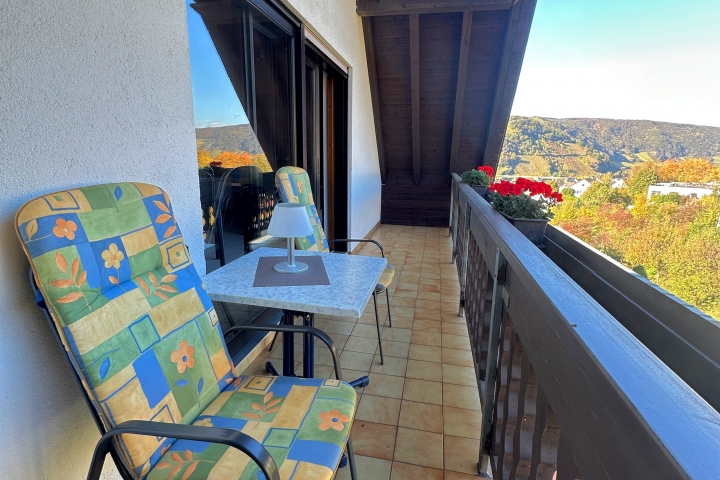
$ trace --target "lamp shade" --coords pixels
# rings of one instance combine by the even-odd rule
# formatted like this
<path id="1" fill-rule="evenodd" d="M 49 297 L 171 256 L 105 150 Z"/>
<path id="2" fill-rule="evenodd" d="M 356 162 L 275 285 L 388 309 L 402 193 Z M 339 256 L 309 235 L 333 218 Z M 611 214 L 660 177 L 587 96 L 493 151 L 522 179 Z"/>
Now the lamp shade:
<path id="1" fill-rule="evenodd" d="M 314 230 L 309 218 L 306 207 L 298 203 L 278 203 L 275 207 L 268 229 L 268 234 L 277 237 L 282 237 L 286 238 L 295 237 L 303 237 L 313 234 Z"/>

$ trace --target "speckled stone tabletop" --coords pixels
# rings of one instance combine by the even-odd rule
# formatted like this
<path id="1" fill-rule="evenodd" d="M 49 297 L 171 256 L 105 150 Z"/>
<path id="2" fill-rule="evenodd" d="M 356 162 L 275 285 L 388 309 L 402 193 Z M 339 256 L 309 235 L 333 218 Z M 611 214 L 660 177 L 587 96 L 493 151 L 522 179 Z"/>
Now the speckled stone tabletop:
<path id="1" fill-rule="evenodd" d="M 222 267 L 203 277 L 204 286 L 213 301 L 268 307 L 328 315 L 359 318 L 368 302 L 377 283 L 387 263 L 386 259 L 377 257 L 303 251 L 296 251 L 296 261 L 302 261 L 302 257 L 308 255 L 322 256 L 330 281 L 330 285 L 269 287 L 253 287 L 258 260 L 261 256 L 278 256 L 287 255 L 286 249 L 268 248 L 261 248 Z"/>

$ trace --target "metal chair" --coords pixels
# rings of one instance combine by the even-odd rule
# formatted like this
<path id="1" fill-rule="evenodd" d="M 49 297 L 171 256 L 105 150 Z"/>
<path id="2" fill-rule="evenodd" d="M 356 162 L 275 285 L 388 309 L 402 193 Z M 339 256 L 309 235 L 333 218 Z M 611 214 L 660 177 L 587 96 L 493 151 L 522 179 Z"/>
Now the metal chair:
<path id="1" fill-rule="evenodd" d="M 294 479 L 331 480 L 346 449 L 353 479 L 357 479 L 349 432 L 355 412 L 355 390 L 343 382 L 337 352 L 331 338 L 321 331 L 307 326 L 238 325 L 230 331 L 250 330 L 290 332 L 314 335 L 329 347 L 334 361 L 336 380 L 236 375 L 215 311 L 190 258 L 166 192 L 150 184 L 122 183 L 85 187 L 38 197 L 21 207 L 16 216 L 16 229 L 31 265 L 33 286 L 57 340 L 62 346 L 102 436 L 97 444 L 87 479 L 98 480 L 107 452 L 111 455 L 124 479 L 237 477 L 278 479 L 292 473 Z"/>
<path id="2" fill-rule="evenodd" d="M 278 169 L 276 173 L 276 185 L 282 201 L 287 202 L 299 203 L 305 205 L 315 232 L 307 237 L 296 237 L 296 248 L 304 250 L 330 252 L 329 245 L 335 243 L 361 242 L 375 244 L 379 249 L 384 259 L 384 250 L 379 242 L 369 239 L 336 239 L 328 242 L 323 229 L 314 201 L 307 172 L 301 168 L 289 166 Z M 385 293 L 387 302 L 389 327 L 392 327 L 390 301 L 388 289 L 394 277 L 394 269 L 391 265 L 387 265 L 376 286 L 373 295 L 381 363 L 384 364 L 378 308 L 377 295 Z"/>

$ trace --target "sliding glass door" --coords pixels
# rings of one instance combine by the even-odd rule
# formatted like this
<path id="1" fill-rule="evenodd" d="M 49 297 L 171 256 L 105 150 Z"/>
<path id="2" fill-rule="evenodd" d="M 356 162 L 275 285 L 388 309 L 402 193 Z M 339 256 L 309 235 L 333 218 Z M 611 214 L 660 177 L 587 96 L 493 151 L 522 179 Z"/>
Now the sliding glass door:
<path id="1" fill-rule="evenodd" d="M 328 236 L 332 239 L 340 227 L 345 237 L 347 204 L 347 179 L 346 156 L 336 153 L 338 149 L 348 149 L 344 137 L 338 142 L 336 103 L 345 104 L 346 87 L 336 88 L 338 74 L 305 42 L 303 25 L 272 0 L 197 0 L 187 2 L 198 158 L 206 251 L 207 270 L 211 271 L 262 246 L 285 246 L 284 239 L 269 237 L 267 230 L 276 201 L 275 172 L 281 167 L 290 165 L 304 167 L 309 173 L 315 200 Z M 225 327 L 241 322 L 264 321 L 275 313 L 261 308 L 233 305 L 218 307 Z"/>

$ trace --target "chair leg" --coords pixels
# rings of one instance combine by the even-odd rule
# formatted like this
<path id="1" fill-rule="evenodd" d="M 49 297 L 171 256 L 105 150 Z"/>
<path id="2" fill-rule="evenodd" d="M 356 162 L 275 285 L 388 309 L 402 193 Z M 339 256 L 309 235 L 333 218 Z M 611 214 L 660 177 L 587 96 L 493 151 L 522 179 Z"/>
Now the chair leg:
<path id="1" fill-rule="evenodd" d="M 353 449 L 350 437 L 348 437 L 347 445 L 348 463 L 349 463 L 351 479 L 353 480 L 357 480 L 357 476 L 356 467 Z"/>
<path id="2" fill-rule="evenodd" d="M 269 348 L 269 351 L 272 352 L 275 347 L 277 339 L 278 339 L 278 333 L 280 332 L 275 332 Z"/>
<path id="3" fill-rule="evenodd" d="M 382 346 L 381 336 L 381 332 L 379 322 L 379 317 L 378 310 L 377 299 L 375 291 L 374 290 L 373 295 L 374 305 L 376 317 L 376 322 L 378 337 L 379 347 L 381 358 L 381 365 L 384 365 L 384 360 Z"/>
<path id="4" fill-rule="evenodd" d="M 388 289 L 387 288 L 385 289 L 387 302 L 388 316 L 389 327 L 391 327 L 392 329 L 392 324 L 390 306 L 390 302 Z"/>

